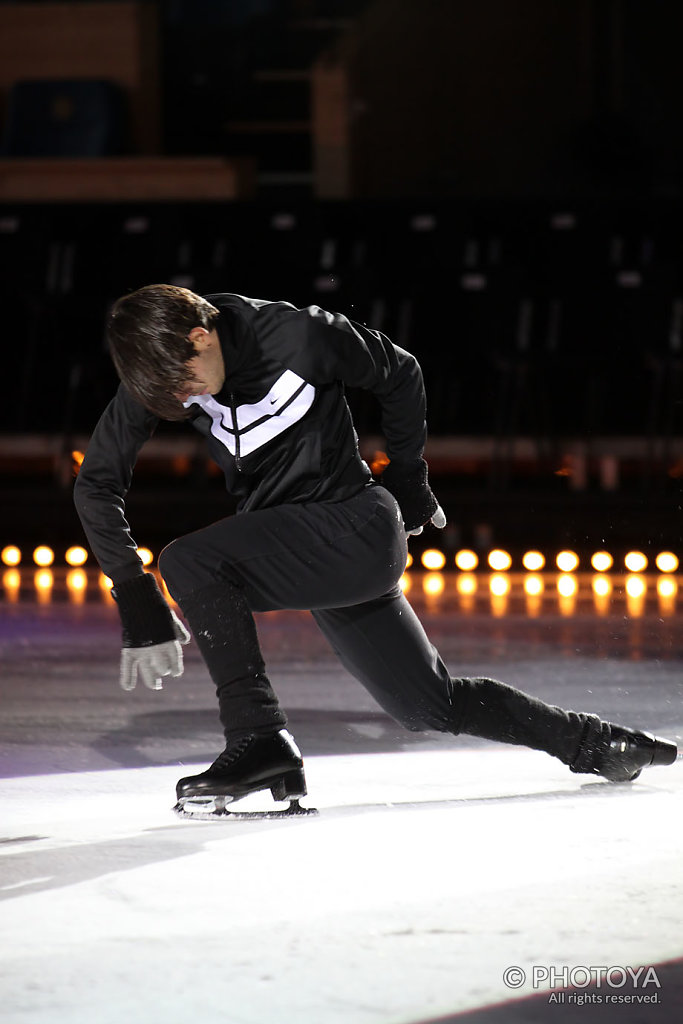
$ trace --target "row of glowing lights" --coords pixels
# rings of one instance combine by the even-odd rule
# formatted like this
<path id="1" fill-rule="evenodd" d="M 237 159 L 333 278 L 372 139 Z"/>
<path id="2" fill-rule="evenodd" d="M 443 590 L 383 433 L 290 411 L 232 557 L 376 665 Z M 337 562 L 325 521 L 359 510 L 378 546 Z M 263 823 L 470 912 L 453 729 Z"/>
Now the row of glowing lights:
<path id="1" fill-rule="evenodd" d="M 32 562 L 37 566 L 45 568 L 52 566 L 55 560 L 55 551 L 47 545 L 40 545 L 32 551 Z M 83 567 L 90 557 L 88 552 L 83 546 L 72 546 L 65 551 L 64 560 L 70 567 Z M 6 567 L 18 567 L 24 559 L 21 549 L 14 545 L 7 545 L 0 553 L 0 560 Z M 147 548 L 138 548 L 137 552 L 145 566 L 149 565 L 154 561 L 154 556 L 151 550 Z"/>
<path id="2" fill-rule="evenodd" d="M 440 571 L 447 567 L 447 556 L 439 549 L 427 549 L 422 553 L 420 560 L 423 567 L 430 571 Z M 513 559 L 509 552 L 501 549 L 491 550 L 486 559 L 489 568 L 496 572 L 507 572 L 512 566 Z M 580 557 L 575 551 L 563 550 L 555 556 L 555 565 L 561 573 L 574 573 L 580 567 Z M 455 566 L 464 573 L 476 570 L 480 564 L 479 556 L 472 550 L 464 549 L 457 552 L 454 559 Z M 624 558 L 624 568 L 632 573 L 641 573 L 648 568 L 649 560 L 642 551 L 629 551 Z M 547 567 L 546 557 L 539 551 L 531 549 L 522 556 L 522 565 L 528 572 L 538 572 Z M 673 552 L 665 551 L 656 554 L 655 563 L 658 570 L 664 573 L 675 573 L 679 566 L 679 559 Z M 614 568 L 614 558 L 608 551 L 597 551 L 591 556 L 590 563 L 593 569 L 598 572 L 606 572 Z M 409 554 L 407 568 L 411 567 L 413 560 Z"/>
<path id="3" fill-rule="evenodd" d="M 577 576 L 563 573 L 558 576 L 556 587 L 560 602 L 569 601 L 562 609 L 570 614 L 579 589 Z M 657 579 L 656 588 L 658 596 L 664 603 L 662 611 L 674 612 L 678 585 L 676 578 L 663 575 Z M 78 602 L 83 601 L 88 584 L 88 577 L 84 568 L 72 568 L 67 572 L 66 583 L 72 599 Z M 506 599 L 511 592 L 512 584 L 510 574 L 493 572 L 488 582 L 488 588 L 493 601 Z M 647 590 L 646 578 L 638 574 L 631 574 L 625 579 L 626 598 L 640 603 L 645 598 Z M 51 568 L 44 567 L 36 570 L 34 580 L 40 601 L 49 601 L 54 581 Z M 473 599 L 480 585 L 475 573 L 463 572 L 456 579 L 456 591 L 465 600 Z M 545 582 L 542 576 L 528 572 L 523 581 L 523 589 L 529 601 L 540 601 L 545 591 Z M 422 589 L 427 597 L 439 597 L 445 590 L 445 576 L 439 572 L 427 572 L 422 581 Z M 17 601 L 21 584 L 21 575 L 18 568 L 5 568 L 2 579 L 3 586 L 10 601 Z M 592 581 L 592 589 L 596 602 L 608 602 L 614 589 L 610 576 L 596 574 Z M 112 585 L 109 578 L 100 572 L 99 585 L 102 592 L 108 595 Z M 400 585 L 404 592 L 409 592 L 414 585 L 408 573 L 401 577 Z M 636 615 L 642 612 L 641 605 L 632 605 L 630 613 Z M 165 584 L 161 581 L 162 590 L 170 600 Z M 598 610 L 607 610 L 607 604 L 598 604 Z"/>
<path id="4" fill-rule="evenodd" d="M 440 571 L 447 567 L 448 557 L 438 549 L 431 548 L 424 550 L 420 557 L 421 564 L 427 571 Z M 496 572 L 507 572 L 512 566 L 513 559 L 508 551 L 495 549 L 488 553 L 486 561 L 490 569 Z M 555 565 L 561 573 L 574 573 L 580 567 L 580 559 L 576 552 L 564 549 L 555 556 Z M 479 556 L 472 550 L 464 549 L 457 552 L 454 559 L 455 566 L 462 572 L 472 572 L 480 566 Z M 629 573 L 642 573 L 648 568 L 649 560 L 643 552 L 633 550 L 624 556 L 624 567 Z M 529 550 L 522 556 L 522 565 L 528 572 L 538 572 L 546 568 L 546 557 L 538 550 Z M 655 565 L 661 573 L 673 573 L 679 569 L 679 559 L 673 552 L 665 551 L 656 554 Z M 591 556 L 590 563 L 596 572 L 606 572 L 614 568 L 614 558 L 608 551 L 597 551 Z M 80 546 L 72 546 L 65 551 L 64 560 L 71 568 L 85 565 L 89 557 L 86 549 Z M 46 545 L 40 545 L 33 550 L 32 561 L 36 566 L 49 567 L 54 563 L 55 555 L 53 549 Z M 21 550 L 15 545 L 8 545 L 0 553 L 0 559 L 5 566 L 15 567 L 22 563 L 23 557 Z M 155 560 L 151 549 L 140 547 L 138 553 L 144 565 L 149 565 Z M 413 557 L 409 554 L 406 568 L 410 568 L 414 562 Z"/>
<path id="5" fill-rule="evenodd" d="M 71 599 L 79 603 L 84 600 L 88 582 L 86 571 L 82 568 L 88 556 L 84 548 L 69 550 L 72 568 L 67 574 L 66 583 Z M 504 614 L 506 605 L 495 602 L 505 602 L 512 589 L 512 578 L 506 571 L 495 571 L 489 576 L 488 585 L 494 614 Z M 636 572 L 626 577 L 624 588 L 629 606 L 629 613 L 635 616 L 642 614 L 647 588 L 646 578 Z M 579 587 L 577 576 L 562 571 L 555 582 L 562 614 L 572 614 Z M 41 602 L 49 601 L 54 579 L 50 567 L 53 557 L 46 566 L 47 552 L 39 552 L 33 562 L 40 567 L 35 572 L 34 582 Z M 661 609 L 664 614 L 674 614 L 678 585 L 677 579 L 663 573 L 655 583 Z M 529 570 L 522 581 L 531 614 L 537 614 L 546 586 L 543 576 Z M 598 613 L 606 613 L 613 588 L 612 579 L 602 571 L 596 572 L 591 583 Z M 454 583 L 458 593 L 464 601 L 472 601 L 479 588 L 479 581 L 475 572 L 466 570 L 459 573 Z M 443 572 L 431 570 L 426 572 L 422 580 L 422 589 L 427 597 L 438 598 L 445 590 L 446 582 Z M 11 563 L 2 576 L 3 587 L 10 602 L 18 600 L 22 577 L 15 563 Z M 102 592 L 108 596 L 112 583 L 108 577 L 99 573 L 99 585 Z M 406 593 L 413 588 L 413 581 L 408 573 L 404 573 L 399 583 Z M 153 554 L 146 548 L 144 553 L 145 565 L 153 562 Z M 163 592 L 170 598 L 163 581 L 161 581 Z M 670 573 L 673 569 L 664 570 Z"/>
<path id="6" fill-rule="evenodd" d="M 507 572 L 493 572 L 488 581 L 488 589 L 493 599 L 507 597 L 512 589 L 512 579 Z M 566 599 L 572 601 L 577 597 L 579 590 L 579 579 L 571 573 L 562 573 L 557 576 L 556 589 L 560 600 Z M 647 591 L 647 578 L 637 573 L 632 573 L 625 578 L 624 587 L 627 598 L 637 601 L 645 598 Z M 422 581 L 422 589 L 428 597 L 439 597 L 446 589 L 445 575 L 438 571 L 429 571 Z M 546 582 L 540 574 L 528 572 L 521 583 L 528 599 L 541 599 L 546 590 Z M 614 588 L 611 577 L 598 571 L 590 583 L 596 601 L 609 600 Z M 479 580 L 474 572 L 463 572 L 456 579 L 455 586 L 459 595 L 464 598 L 472 597 L 479 591 Z M 678 581 L 670 575 L 662 575 L 657 579 L 656 590 L 659 598 L 665 601 L 674 600 L 678 591 Z M 406 572 L 399 583 L 406 594 L 414 588 L 411 578 Z"/>

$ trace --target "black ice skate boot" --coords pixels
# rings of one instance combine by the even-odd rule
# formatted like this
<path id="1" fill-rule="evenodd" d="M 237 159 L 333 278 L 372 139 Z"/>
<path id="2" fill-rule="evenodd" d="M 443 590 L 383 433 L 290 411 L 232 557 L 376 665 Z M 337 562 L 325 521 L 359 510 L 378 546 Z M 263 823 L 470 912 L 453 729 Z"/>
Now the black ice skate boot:
<path id="1" fill-rule="evenodd" d="M 587 752 L 583 752 L 572 767 L 573 771 L 582 771 L 600 775 L 612 782 L 635 781 L 645 766 L 670 765 L 676 760 L 678 751 L 675 743 L 646 732 L 633 730 L 609 723 L 602 723 L 609 727 L 609 739 L 606 745 L 594 751 L 591 766 L 582 767 L 577 763 L 584 759 Z"/>
<path id="2" fill-rule="evenodd" d="M 253 734 L 229 744 L 206 772 L 179 780 L 176 790 L 178 802 L 174 809 L 180 816 L 196 818 L 213 818 L 227 815 L 244 818 L 263 817 L 281 817 L 290 815 L 316 813 L 300 807 L 299 799 L 307 794 L 302 756 L 289 731 L 282 729 L 277 732 L 264 735 Z M 288 810 L 254 812 L 236 812 L 226 810 L 226 804 L 232 803 L 251 793 L 269 789 L 275 801 L 290 800 Z"/>

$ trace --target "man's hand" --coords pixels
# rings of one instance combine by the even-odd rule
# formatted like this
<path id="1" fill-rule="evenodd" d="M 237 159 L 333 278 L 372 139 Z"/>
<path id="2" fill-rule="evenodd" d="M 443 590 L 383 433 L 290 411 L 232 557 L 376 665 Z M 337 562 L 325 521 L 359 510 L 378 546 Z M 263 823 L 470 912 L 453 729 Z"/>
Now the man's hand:
<path id="1" fill-rule="evenodd" d="M 401 510 L 406 534 L 412 536 L 422 533 L 424 526 L 430 523 L 441 529 L 446 525 L 446 517 L 428 483 L 427 464 L 421 459 L 415 462 L 406 464 L 390 462 L 380 478 L 380 482 L 394 496 Z"/>
<path id="2" fill-rule="evenodd" d="M 119 682 L 122 688 L 129 692 L 136 687 L 138 675 L 149 689 L 156 690 L 162 689 L 162 676 L 180 677 L 183 672 L 183 657 L 181 645 L 190 642 L 190 634 L 171 609 L 169 609 L 173 620 L 176 639 L 145 647 L 123 647 L 121 654 Z"/>
<path id="3" fill-rule="evenodd" d="M 439 529 L 443 529 L 445 527 L 447 520 L 444 512 L 439 504 L 435 512 L 429 521 L 432 525 Z M 420 525 L 418 528 L 406 531 L 406 536 L 416 536 L 422 534 L 424 527 Z"/>
<path id="4" fill-rule="evenodd" d="M 123 627 L 122 650 L 120 668 L 120 684 L 124 690 L 134 690 L 139 675 L 149 689 L 162 689 L 162 676 L 180 676 L 184 670 L 181 644 L 189 643 L 190 635 L 173 611 L 169 607 L 151 574 L 146 573 L 124 581 L 113 588 L 112 593 L 117 603 Z"/>

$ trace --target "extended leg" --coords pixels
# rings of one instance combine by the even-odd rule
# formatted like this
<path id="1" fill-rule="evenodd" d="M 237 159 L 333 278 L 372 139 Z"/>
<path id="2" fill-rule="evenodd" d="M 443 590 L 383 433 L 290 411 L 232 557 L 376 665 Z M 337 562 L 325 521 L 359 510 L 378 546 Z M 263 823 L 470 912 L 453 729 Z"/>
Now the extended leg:
<path id="1" fill-rule="evenodd" d="M 601 774 L 615 782 L 634 778 L 645 764 L 670 764 L 676 757 L 676 745 L 602 721 L 596 715 L 574 712 L 550 705 L 506 684 L 489 678 L 453 678 L 427 637 L 421 624 L 398 587 L 383 597 L 355 607 L 313 612 L 317 623 L 348 670 L 370 691 L 377 701 L 393 717 L 411 730 L 429 729 L 468 734 L 545 751 L 571 767 L 575 772 Z"/>

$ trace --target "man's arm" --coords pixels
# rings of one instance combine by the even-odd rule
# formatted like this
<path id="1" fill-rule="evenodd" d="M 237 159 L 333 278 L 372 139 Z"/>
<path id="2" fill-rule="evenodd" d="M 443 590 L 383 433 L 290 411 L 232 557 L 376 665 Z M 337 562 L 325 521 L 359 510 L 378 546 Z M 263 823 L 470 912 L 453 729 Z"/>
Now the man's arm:
<path id="1" fill-rule="evenodd" d="M 125 497 L 130 487 L 134 468 L 140 449 L 154 432 L 158 419 L 133 400 L 121 384 L 116 395 L 104 411 L 93 432 L 74 489 L 74 502 L 90 546 L 103 571 L 116 584 L 131 577 L 142 574 L 144 570 L 125 515 Z"/>
<path id="2" fill-rule="evenodd" d="M 134 689 L 139 675 L 150 689 L 160 689 L 163 675 L 181 675 L 184 666 L 180 644 L 188 642 L 190 636 L 165 601 L 152 574 L 145 573 L 125 516 L 125 497 L 129 489 L 139 450 L 155 429 L 158 419 L 133 400 L 122 385 L 100 419 L 93 433 L 75 485 L 74 501 L 89 543 L 102 569 L 114 582 L 113 595 L 116 600 L 123 627 L 123 647 L 120 666 L 120 685 L 127 690 Z"/>

